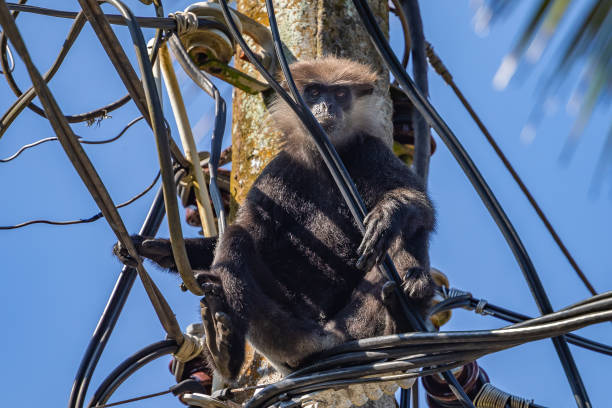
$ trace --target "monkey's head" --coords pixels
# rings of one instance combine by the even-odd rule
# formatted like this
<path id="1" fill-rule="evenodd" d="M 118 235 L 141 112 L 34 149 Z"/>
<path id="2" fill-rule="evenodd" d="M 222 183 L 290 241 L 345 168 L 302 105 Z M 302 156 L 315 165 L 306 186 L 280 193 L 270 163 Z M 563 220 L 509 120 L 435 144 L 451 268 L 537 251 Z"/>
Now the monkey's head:
<path id="1" fill-rule="evenodd" d="M 374 94 L 374 86 L 378 76 L 371 67 L 352 60 L 333 57 L 325 57 L 320 59 L 299 61 L 291 65 L 290 69 L 297 87 L 314 116 L 324 129 L 334 144 L 339 145 L 347 141 L 357 132 L 363 132 L 377 136 L 385 128 L 381 124 L 380 105 L 382 97 Z M 282 99 L 278 98 L 271 107 L 271 114 L 277 126 L 293 141 L 300 143 L 310 143 L 310 138 L 297 117 Z"/>

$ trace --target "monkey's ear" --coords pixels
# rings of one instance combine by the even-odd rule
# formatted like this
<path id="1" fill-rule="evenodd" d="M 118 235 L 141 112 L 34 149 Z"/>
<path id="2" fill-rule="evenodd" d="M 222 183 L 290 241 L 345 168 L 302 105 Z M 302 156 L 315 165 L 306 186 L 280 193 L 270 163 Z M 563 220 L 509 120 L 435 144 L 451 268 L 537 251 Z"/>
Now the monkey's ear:
<path id="1" fill-rule="evenodd" d="M 355 95 L 357 98 L 370 95 L 373 93 L 374 87 L 372 84 L 357 84 L 353 86 L 355 91 Z"/>

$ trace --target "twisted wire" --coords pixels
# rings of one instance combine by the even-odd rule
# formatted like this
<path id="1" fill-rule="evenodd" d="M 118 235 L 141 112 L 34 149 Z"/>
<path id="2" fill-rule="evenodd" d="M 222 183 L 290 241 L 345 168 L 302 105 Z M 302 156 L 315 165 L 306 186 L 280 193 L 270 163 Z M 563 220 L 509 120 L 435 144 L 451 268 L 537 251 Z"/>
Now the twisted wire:
<path id="1" fill-rule="evenodd" d="M 175 19 L 177 25 L 176 32 L 179 35 L 188 34 L 194 32 L 198 30 L 198 17 L 195 13 L 191 12 L 184 12 L 179 11 L 169 14 L 169 17 Z"/>
<path id="2" fill-rule="evenodd" d="M 497 388 L 489 383 L 485 383 L 480 390 L 474 400 L 475 408 L 506 408 L 509 403 L 510 408 L 528 408 L 532 405 L 533 401 L 528 399 L 512 395 Z"/>

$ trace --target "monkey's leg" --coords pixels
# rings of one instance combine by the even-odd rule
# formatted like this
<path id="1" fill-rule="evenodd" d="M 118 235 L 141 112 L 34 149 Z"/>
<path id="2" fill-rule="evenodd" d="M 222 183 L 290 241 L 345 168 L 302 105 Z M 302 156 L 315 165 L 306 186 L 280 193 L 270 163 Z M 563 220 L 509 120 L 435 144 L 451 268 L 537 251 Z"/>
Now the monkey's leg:
<path id="1" fill-rule="evenodd" d="M 132 235 L 131 238 L 140 256 L 151 260 L 159 265 L 172 271 L 177 273 L 177 268 L 173 257 L 171 244 L 168 239 L 146 237 L 139 235 Z M 196 270 L 204 270 L 209 269 L 213 259 L 215 246 L 217 241 L 217 237 L 209 238 L 192 238 L 184 240 L 187 253 L 192 268 Z M 123 263 L 132 267 L 136 265 L 135 260 L 130 257 L 126 249 L 118 242 L 113 248 L 113 252 L 119 259 Z"/>
<path id="2" fill-rule="evenodd" d="M 227 229 L 220 242 L 211 271 L 221 281 L 228 310 L 218 310 L 228 315 L 230 323 L 228 340 L 233 351 L 239 349 L 233 342 L 240 342 L 239 347 L 243 347 L 245 337 L 262 354 L 282 371 L 287 372 L 296 367 L 305 356 L 343 342 L 344 338 L 336 333 L 323 330 L 319 323 L 290 313 L 286 304 L 282 304 L 283 299 L 290 301 L 280 285 L 275 281 L 273 276 L 258 254 L 252 236 L 243 228 L 235 224 Z M 231 361 L 226 368 L 234 377 L 237 373 L 236 368 L 240 364 L 234 364 L 234 360 L 243 359 L 243 350 L 240 354 L 231 353 Z"/>
<path id="3" fill-rule="evenodd" d="M 435 284 L 429 272 L 430 266 L 428 252 L 428 231 L 420 231 L 410 236 L 404 232 L 393 244 L 389 252 L 393 261 L 402 280 L 401 284 L 401 288 L 406 298 L 411 306 L 424 316 L 429 308 L 435 289 Z"/>

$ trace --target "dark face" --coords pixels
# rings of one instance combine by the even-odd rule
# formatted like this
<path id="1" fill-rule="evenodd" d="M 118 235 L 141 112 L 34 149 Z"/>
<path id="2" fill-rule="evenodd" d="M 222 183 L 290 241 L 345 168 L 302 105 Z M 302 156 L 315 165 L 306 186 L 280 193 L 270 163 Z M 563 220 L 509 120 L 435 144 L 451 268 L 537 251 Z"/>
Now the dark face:
<path id="1" fill-rule="evenodd" d="M 351 90 L 348 86 L 338 85 L 327 86 L 322 84 L 310 84 L 305 87 L 303 94 L 304 100 L 317 120 L 327 132 L 340 125 L 345 118 L 345 114 L 350 110 L 353 99 Z"/>

